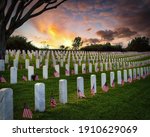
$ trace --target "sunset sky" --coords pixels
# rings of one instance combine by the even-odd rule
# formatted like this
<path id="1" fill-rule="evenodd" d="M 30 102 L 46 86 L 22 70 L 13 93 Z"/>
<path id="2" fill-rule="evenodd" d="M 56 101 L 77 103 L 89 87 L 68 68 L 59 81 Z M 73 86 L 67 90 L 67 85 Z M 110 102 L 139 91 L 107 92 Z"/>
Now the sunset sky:
<path id="1" fill-rule="evenodd" d="M 80 36 L 84 42 L 84 45 L 91 43 L 104 43 L 109 42 L 113 44 L 121 44 L 125 47 L 129 41 L 133 38 L 137 36 L 150 36 L 150 0 L 68 0 L 61 5 L 57 9 L 48 11 L 39 16 L 32 19 L 25 23 L 25 24 L 15 31 L 13 35 L 22 35 L 28 38 L 28 41 L 32 41 L 35 46 L 41 47 L 44 45 L 50 45 L 50 48 L 58 48 L 60 45 L 71 46 L 73 40 L 76 36 Z"/>

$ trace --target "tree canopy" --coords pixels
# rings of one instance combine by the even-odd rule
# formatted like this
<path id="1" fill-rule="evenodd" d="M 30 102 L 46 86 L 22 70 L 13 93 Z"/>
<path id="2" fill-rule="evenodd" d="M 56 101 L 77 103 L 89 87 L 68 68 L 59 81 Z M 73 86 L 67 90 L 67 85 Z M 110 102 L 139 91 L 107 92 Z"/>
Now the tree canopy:
<path id="1" fill-rule="evenodd" d="M 145 51 L 150 51 L 149 38 L 145 37 L 137 37 L 133 39 L 132 38 L 131 42 L 128 43 L 128 45 L 127 50 L 132 51 L 140 51 L 138 52 Z"/>

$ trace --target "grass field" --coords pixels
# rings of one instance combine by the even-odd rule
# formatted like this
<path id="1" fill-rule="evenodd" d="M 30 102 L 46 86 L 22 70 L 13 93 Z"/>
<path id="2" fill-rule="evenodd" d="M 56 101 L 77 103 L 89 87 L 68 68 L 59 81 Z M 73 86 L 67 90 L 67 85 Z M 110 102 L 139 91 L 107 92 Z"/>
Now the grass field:
<path id="1" fill-rule="evenodd" d="M 126 120 L 139 119 L 150 119 L 150 76 L 146 77 L 145 79 L 137 80 L 131 84 L 127 83 L 122 87 L 117 85 L 115 88 L 110 88 L 109 93 L 103 93 L 100 86 L 101 73 L 96 73 L 97 79 L 97 93 L 93 98 L 90 94 L 90 74 L 83 74 L 67 77 L 63 75 L 60 79 L 67 79 L 68 85 L 68 103 L 64 105 L 59 103 L 59 82 L 60 78 L 49 77 L 49 80 L 42 80 L 42 69 L 38 69 L 34 71 L 39 75 L 40 80 L 38 81 L 24 82 L 20 79 L 23 74 L 27 74 L 27 70 L 23 69 L 18 71 L 18 83 L 13 85 L 8 83 L 4 84 L 0 84 L 0 88 L 12 88 L 14 92 L 14 119 L 22 119 L 23 104 L 26 102 L 29 106 L 33 112 L 33 119 L 45 120 L 48 119 L 53 120 L 64 119 L 68 120 L 89 119 L 89 120 L 94 119 L 98 120 L 105 119 L 122 119 Z M 46 91 L 46 111 L 42 113 L 34 111 L 34 84 L 38 82 L 45 83 Z M 76 80 L 78 76 L 84 76 L 84 87 L 85 91 L 86 99 L 78 99 L 76 92 L 77 89 L 76 84 Z M 51 96 L 54 96 L 57 102 L 57 108 L 52 109 L 49 102 Z M 9 71 L 7 70 L 3 74 L 6 78 L 9 82 Z M 109 72 L 107 72 L 107 79 L 109 82 Z M 63 71 L 65 70 L 60 70 Z"/>

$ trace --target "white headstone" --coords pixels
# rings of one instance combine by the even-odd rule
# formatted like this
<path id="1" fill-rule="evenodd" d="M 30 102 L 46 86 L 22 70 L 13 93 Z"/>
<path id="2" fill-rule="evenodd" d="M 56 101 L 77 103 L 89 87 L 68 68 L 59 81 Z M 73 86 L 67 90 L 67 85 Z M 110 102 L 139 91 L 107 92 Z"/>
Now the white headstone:
<path id="1" fill-rule="evenodd" d="M 84 95 L 84 81 L 83 77 L 77 77 L 77 96 L 79 91 Z"/>
<path id="2" fill-rule="evenodd" d="M 122 84 L 122 80 L 121 71 L 117 71 L 117 83 L 121 85 Z"/>
<path id="3" fill-rule="evenodd" d="M 82 74 L 85 74 L 86 72 L 86 64 L 82 64 Z"/>
<path id="4" fill-rule="evenodd" d="M 129 76 L 131 79 L 132 81 L 133 78 L 132 73 L 132 69 L 129 69 Z"/>
<path id="5" fill-rule="evenodd" d="M 98 64 L 99 63 L 95 63 L 95 72 L 98 72 L 99 71 Z"/>
<path id="6" fill-rule="evenodd" d="M 5 61 L 1 59 L 0 60 L 0 71 L 5 71 Z"/>
<path id="7" fill-rule="evenodd" d="M 133 72 L 133 78 L 135 81 L 137 76 L 136 73 L 136 69 L 134 67 Z"/>
<path id="8" fill-rule="evenodd" d="M 78 72 L 78 64 L 74 64 L 74 72 L 77 76 Z"/>
<path id="9" fill-rule="evenodd" d="M 36 68 L 39 69 L 40 67 L 40 60 L 38 59 L 36 59 Z"/>
<path id="10" fill-rule="evenodd" d="M 89 73 L 92 73 L 92 63 L 89 63 Z"/>
<path id="11" fill-rule="evenodd" d="M 45 110 L 45 84 L 43 83 L 36 83 L 34 87 L 35 101 L 35 111 L 44 112 Z"/>
<path id="12" fill-rule="evenodd" d="M 47 64 L 49 63 L 48 59 L 45 59 L 45 64 L 47 67 L 47 69 L 49 65 Z"/>
<path id="13" fill-rule="evenodd" d="M 69 64 L 65 64 L 65 74 L 66 76 L 70 76 L 70 69 Z"/>
<path id="14" fill-rule="evenodd" d="M 54 76 L 56 77 L 60 77 L 60 69 L 59 65 L 55 65 L 54 67 L 55 71 L 54 73 L 58 74 Z"/>
<path id="15" fill-rule="evenodd" d="M 0 89 L 0 120 L 13 120 L 13 90 L 10 88 L 2 88 L 4 89 Z"/>
<path id="16" fill-rule="evenodd" d="M 141 78 L 143 75 L 144 75 L 142 66 L 140 69 Z"/>
<path id="17" fill-rule="evenodd" d="M 110 72 L 110 85 L 112 88 L 114 83 L 115 77 L 115 76 L 114 72 Z"/>
<path id="18" fill-rule="evenodd" d="M 32 66 L 28 66 L 28 80 L 31 81 L 31 76 L 34 75 L 34 67 Z"/>
<path id="19" fill-rule="evenodd" d="M 137 68 L 137 74 L 140 78 L 140 68 Z"/>
<path id="20" fill-rule="evenodd" d="M 15 67 L 11 67 L 10 70 L 10 83 L 12 84 L 16 84 L 17 82 L 17 68 Z"/>
<path id="21" fill-rule="evenodd" d="M 94 91 L 95 94 L 97 92 L 96 81 L 96 75 L 91 75 L 91 90 L 95 90 Z"/>
<path id="22" fill-rule="evenodd" d="M 26 59 L 25 62 L 25 68 L 28 69 L 29 63 L 29 59 Z"/>
<path id="23" fill-rule="evenodd" d="M 5 64 L 8 64 L 9 62 L 9 55 L 6 54 L 5 57 Z"/>
<path id="24" fill-rule="evenodd" d="M 45 64 L 43 67 L 43 79 L 48 79 L 48 68 Z"/>
<path id="25" fill-rule="evenodd" d="M 59 99 L 60 103 L 64 104 L 67 103 L 67 80 L 63 79 L 61 80 L 59 80 Z"/>
<path id="26" fill-rule="evenodd" d="M 123 71 L 124 75 L 124 82 L 127 82 L 127 70 L 125 70 Z"/>
<path id="27" fill-rule="evenodd" d="M 103 87 L 105 85 L 106 81 L 106 73 L 101 73 L 101 87 Z"/>

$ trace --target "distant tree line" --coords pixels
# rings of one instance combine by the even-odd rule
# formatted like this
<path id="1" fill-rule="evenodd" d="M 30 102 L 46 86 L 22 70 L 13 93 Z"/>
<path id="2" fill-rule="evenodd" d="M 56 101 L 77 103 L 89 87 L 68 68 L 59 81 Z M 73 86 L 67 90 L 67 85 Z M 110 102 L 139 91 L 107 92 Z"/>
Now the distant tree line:
<path id="1" fill-rule="evenodd" d="M 94 44 L 88 45 L 84 47 L 82 47 L 83 42 L 81 38 L 82 37 L 75 37 L 75 38 L 72 44 L 72 49 L 64 45 L 60 45 L 59 49 L 56 50 L 80 50 L 79 49 L 83 51 L 122 51 L 120 52 L 129 51 L 136 51 L 141 52 L 146 51 L 150 51 L 150 42 L 148 37 L 137 37 L 133 39 L 129 42 L 127 47 L 125 48 L 122 47 L 122 45 L 111 45 L 111 43 L 99 44 Z M 10 49 L 31 50 L 38 50 L 38 48 L 34 46 L 31 42 L 31 41 L 28 42 L 26 37 L 20 36 L 16 35 L 18 36 L 11 36 L 8 41 L 7 44 L 6 49 Z M 44 48 L 48 50 L 50 49 Z M 57 49 L 53 49 L 55 50 Z"/>
<path id="2" fill-rule="evenodd" d="M 114 46 L 113 44 L 113 46 L 109 43 L 105 43 L 107 44 L 92 44 L 85 47 L 81 48 L 81 50 L 88 51 L 125 51 L 125 49 L 123 49 L 121 45 L 116 45 Z"/>
<path id="3" fill-rule="evenodd" d="M 8 39 L 6 47 L 6 49 L 9 49 L 14 50 L 12 49 L 19 50 L 17 49 L 24 50 L 37 50 L 38 48 L 34 46 L 31 42 L 30 40 L 28 43 L 27 38 L 23 37 L 24 36 L 20 36 L 16 35 L 18 36 L 12 36 Z"/>
<path id="4" fill-rule="evenodd" d="M 120 45 L 111 45 L 110 43 L 102 44 L 93 44 L 86 46 L 82 48 L 81 49 L 81 50 L 90 51 L 135 51 L 139 52 L 150 51 L 150 39 L 147 37 L 137 37 L 133 39 L 132 38 L 131 42 L 129 42 L 127 47 L 125 48 L 124 48 Z"/>

